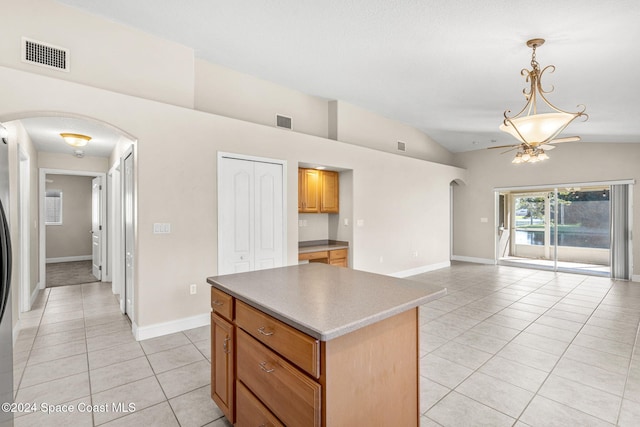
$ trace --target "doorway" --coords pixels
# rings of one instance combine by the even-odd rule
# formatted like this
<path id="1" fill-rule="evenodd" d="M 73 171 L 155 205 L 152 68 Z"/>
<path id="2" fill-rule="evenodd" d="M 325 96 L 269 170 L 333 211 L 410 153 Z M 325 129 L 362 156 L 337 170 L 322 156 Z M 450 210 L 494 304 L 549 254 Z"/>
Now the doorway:
<path id="1" fill-rule="evenodd" d="M 40 266 L 41 288 L 94 282 L 102 280 L 102 266 L 106 264 L 106 239 L 102 238 L 106 230 L 106 203 L 103 185 L 105 174 L 87 171 L 76 171 L 52 169 L 40 169 L 40 226 L 43 231 L 40 235 Z"/>
<path id="2" fill-rule="evenodd" d="M 623 264 L 629 262 L 626 256 L 621 258 L 612 253 L 612 232 L 620 228 L 627 230 L 628 224 L 614 224 L 611 213 L 616 211 L 616 205 L 612 202 L 611 191 L 614 186 L 607 184 L 574 185 L 556 186 L 549 188 L 518 189 L 507 191 L 497 191 L 498 231 L 497 239 L 498 263 L 503 264 L 605 276 L 610 277 L 613 263 Z"/>
<path id="3" fill-rule="evenodd" d="M 284 265 L 286 259 L 285 220 L 285 189 L 286 163 L 283 161 L 219 153 L 218 160 L 218 274 L 226 274 L 272 268 Z"/>

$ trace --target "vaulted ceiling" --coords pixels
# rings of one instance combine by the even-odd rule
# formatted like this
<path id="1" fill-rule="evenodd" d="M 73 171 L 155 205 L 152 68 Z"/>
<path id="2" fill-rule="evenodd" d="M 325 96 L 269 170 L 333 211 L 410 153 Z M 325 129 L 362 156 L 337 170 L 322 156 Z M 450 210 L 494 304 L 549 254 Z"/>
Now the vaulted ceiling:
<path id="1" fill-rule="evenodd" d="M 451 151 L 458 152 L 512 143 L 512 137 L 497 130 L 505 110 L 520 111 L 525 101 L 521 91 L 527 86 L 519 70 L 530 67 L 531 50 L 524 45 L 527 40 L 538 36 L 547 40 L 537 51 L 540 66 L 555 64 L 556 72 L 543 77 L 544 87 L 555 90 L 548 96 L 555 105 L 574 112 L 579 104 L 584 104 L 590 120 L 573 122 L 562 136 L 580 135 L 585 142 L 640 142 L 640 82 L 637 76 L 640 65 L 640 0 L 620 0 L 605 2 L 598 0 L 540 0 L 529 2 L 502 0 L 250 0 L 228 1 L 206 0 L 58 0 L 63 3 L 194 48 L 197 57 L 322 98 L 343 100 L 419 128 Z"/>

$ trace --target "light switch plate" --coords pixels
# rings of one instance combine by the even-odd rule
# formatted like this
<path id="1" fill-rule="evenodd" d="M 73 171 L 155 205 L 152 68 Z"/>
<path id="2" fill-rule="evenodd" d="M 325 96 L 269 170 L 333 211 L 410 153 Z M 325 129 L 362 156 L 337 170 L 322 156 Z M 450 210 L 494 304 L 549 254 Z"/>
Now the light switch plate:
<path id="1" fill-rule="evenodd" d="M 171 233 L 171 224 L 169 223 L 154 223 L 153 226 L 153 233 L 156 234 L 167 234 Z"/>

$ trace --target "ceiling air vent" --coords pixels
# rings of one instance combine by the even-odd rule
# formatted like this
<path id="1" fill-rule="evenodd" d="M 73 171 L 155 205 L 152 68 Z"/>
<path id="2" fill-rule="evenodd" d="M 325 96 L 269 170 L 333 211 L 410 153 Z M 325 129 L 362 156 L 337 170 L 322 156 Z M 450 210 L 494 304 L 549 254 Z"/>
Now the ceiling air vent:
<path id="1" fill-rule="evenodd" d="M 293 118 L 280 115 L 276 115 L 276 126 L 282 128 L 288 129 L 292 129 L 292 119 Z"/>
<path id="2" fill-rule="evenodd" d="M 27 63 L 44 67 L 61 71 L 69 72 L 69 50 L 46 43 L 23 37 L 22 40 L 22 61 Z"/>
<path id="3" fill-rule="evenodd" d="M 406 143 L 401 141 L 398 141 L 397 144 L 397 150 L 399 151 L 406 152 Z"/>

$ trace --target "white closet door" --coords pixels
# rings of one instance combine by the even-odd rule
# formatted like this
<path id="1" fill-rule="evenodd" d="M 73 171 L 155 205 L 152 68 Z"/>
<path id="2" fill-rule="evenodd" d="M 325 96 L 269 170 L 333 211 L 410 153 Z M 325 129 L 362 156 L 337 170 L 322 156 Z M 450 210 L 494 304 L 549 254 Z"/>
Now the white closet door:
<path id="1" fill-rule="evenodd" d="M 218 234 L 219 261 L 218 274 L 228 274 L 282 266 L 283 262 L 283 177 L 283 165 L 277 164 L 223 157 L 219 163 L 218 208 L 219 221 Z"/>
<path id="2" fill-rule="evenodd" d="M 254 162 L 255 200 L 255 250 L 254 257 L 256 270 L 278 267 L 283 265 L 283 223 L 282 165 L 277 164 Z"/>
<path id="3" fill-rule="evenodd" d="M 222 265 L 219 266 L 219 274 L 226 274 L 249 271 L 253 270 L 254 222 L 254 189 L 253 162 L 227 158 L 223 158 L 220 167 L 219 204 L 220 224 L 218 237 L 220 242 Z"/>

